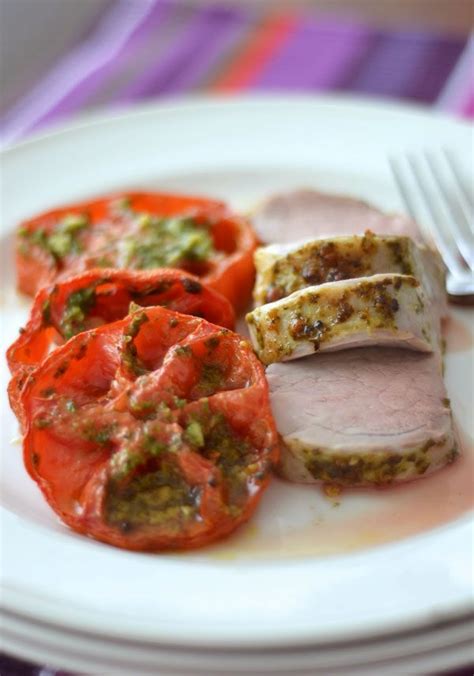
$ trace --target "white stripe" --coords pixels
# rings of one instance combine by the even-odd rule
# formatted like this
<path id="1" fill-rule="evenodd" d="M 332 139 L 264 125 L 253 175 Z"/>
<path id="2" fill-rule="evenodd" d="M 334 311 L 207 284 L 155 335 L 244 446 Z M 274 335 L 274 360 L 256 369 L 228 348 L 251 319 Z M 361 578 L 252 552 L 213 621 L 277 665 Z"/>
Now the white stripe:
<path id="1" fill-rule="evenodd" d="M 467 102 L 467 99 L 472 90 L 474 74 L 474 34 L 471 35 L 456 65 L 448 79 L 436 102 L 435 106 L 440 109 L 450 111 L 460 111 Z"/>
<path id="2" fill-rule="evenodd" d="M 5 118 L 2 139 L 4 143 L 15 141 L 26 133 L 43 117 L 90 75 L 113 59 L 122 48 L 130 36 L 147 15 L 155 4 L 155 0 L 139 0 L 135 3 L 128 0 L 122 0 L 104 18 L 92 36 L 76 48 L 64 59 L 20 101 L 10 110 Z"/>

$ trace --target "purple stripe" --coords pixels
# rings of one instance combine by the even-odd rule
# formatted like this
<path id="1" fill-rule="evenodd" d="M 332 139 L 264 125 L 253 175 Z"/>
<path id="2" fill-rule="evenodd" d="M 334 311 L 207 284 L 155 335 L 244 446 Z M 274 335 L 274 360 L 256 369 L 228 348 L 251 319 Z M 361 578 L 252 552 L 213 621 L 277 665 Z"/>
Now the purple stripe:
<path id="1" fill-rule="evenodd" d="M 465 47 L 453 70 L 450 74 L 436 103 L 438 108 L 454 112 L 461 112 L 469 107 L 468 103 L 474 91 L 474 34 L 471 34 Z"/>
<path id="2" fill-rule="evenodd" d="M 199 45 L 198 49 L 183 63 L 181 68 L 177 70 L 173 79 L 168 82 L 166 93 L 178 93 L 196 87 L 216 65 L 220 63 L 248 30 L 249 26 L 249 17 L 247 12 L 222 8 L 221 11 L 210 17 L 209 24 L 209 36 L 207 40 Z"/>
<path id="3" fill-rule="evenodd" d="M 168 14 L 174 7 L 172 3 L 161 0 L 156 0 L 152 9 L 142 22 L 130 36 L 118 55 L 103 66 L 98 68 L 86 78 L 43 118 L 42 122 L 46 122 L 52 118 L 70 113 L 83 107 L 105 81 L 113 75 L 128 59 L 133 58 L 134 51 L 147 34 L 165 21 Z"/>
<path id="4" fill-rule="evenodd" d="M 187 22 L 188 18 L 195 10 L 190 7 L 184 7 L 180 5 L 173 5 L 173 11 L 169 11 L 159 22 L 154 22 L 150 29 L 143 32 L 142 40 L 138 41 L 135 48 L 122 56 L 120 63 L 113 74 L 107 78 L 88 104 L 93 106 L 110 104 L 120 99 L 120 93 L 128 86 L 139 78 L 149 68 L 150 62 L 158 60 L 168 49 L 169 44 L 175 39 L 177 32 L 183 24 Z"/>
<path id="5" fill-rule="evenodd" d="M 220 17 L 225 16 L 227 10 L 214 6 L 210 6 L 196 12 L 178 35 L 169 49 L 158 62 L 152 64 L 149 70 L 140 78 L 125 90 L 120 97 L 120 101 L 131 101 L 152 96 L 156 94 L 173 91 L 174 81 L 180 77 L 184 69 L 189 68 L 193 61 L 198 58 L 205 45 L 210 41 L 212 41 L 216 23 Z"/>
<path id="6" fill-rule="evenodd" d="M 431 34 L 407 33 L 405 34 L 381 34 L 375 42 L 373 48 L 368 53 L 358 72 L 346 84 L 347 88 L 355 92 L 389 96 L 411 98 L 419 101 L 430 102 L 436 98 L 460 55 L 465 41 L 458 40 L 441 40 Z"/>
<path id="7" fill-rule="evenodd" d="M 264 70 L 254 84 L 254 88 L 325 89 L 335 86 L 353 61 L 360 58 L 368 48 L 370 37 L 368 30 L 359 24 L 346 22 L 342 23 L 328 20 L 317 20 L 311 18 L 305 19 Z"/>

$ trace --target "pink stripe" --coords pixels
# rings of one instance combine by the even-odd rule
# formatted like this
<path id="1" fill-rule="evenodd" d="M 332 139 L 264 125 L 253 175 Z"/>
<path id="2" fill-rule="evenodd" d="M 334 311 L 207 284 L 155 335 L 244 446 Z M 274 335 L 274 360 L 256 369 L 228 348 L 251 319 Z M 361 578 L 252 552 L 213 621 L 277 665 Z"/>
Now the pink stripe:
<path id="1" fill-rule="evenodd" d="M 470 98 L 467 101 L 465 106 L 461 112 L 467 117 L 474 118 L 474 92 L 471 92 Z"/>

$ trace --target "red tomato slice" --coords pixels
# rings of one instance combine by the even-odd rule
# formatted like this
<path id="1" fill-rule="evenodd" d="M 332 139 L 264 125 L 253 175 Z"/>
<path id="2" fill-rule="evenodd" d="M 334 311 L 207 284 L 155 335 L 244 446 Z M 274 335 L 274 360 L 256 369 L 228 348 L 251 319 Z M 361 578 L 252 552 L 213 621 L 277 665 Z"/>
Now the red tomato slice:
<path id="1" fill-rule="evenodd" d="M 9 385 L 10 403 L 17 416 L 21 418 L 20 395 L 27 377 L 47 355 L 51 348 L 63 342 L 79 332 L 121 319 L 128 315 L 131 301 L 141 306 L 161 305 L 176 311 L 201 317 L 215 324 L 228 328 L 234 328 L 235 317 L 231 304 L 225 297 L 202 284 L 199 279 L 180 270 L 166 269 L 146 271 L 95 269 L 67 279 L 42 289 L 37 295 L 31 311 L 29 321 L 16 340 L 7 351 L 7 360 L 13 377 Z"/>
<path id="2" fill-rule="evenodd" d="M 257 241 L 250 225 L 243 219 L 231 214 L 222 202 L 187 196 L 144 193 L 109 196 L 101 199 L 68 206 L 45 213 L 22 223 L 18 232 L 16 257 L 19 289 L 31 296 L 47 283 L 84 270 L 99 267 L 135 269 L 180 268 L 198 276 L 202 281 L 228 298 L 237 310 L 244 309 L 250 298 L 254 277 L 253 254 Z"/>
<path id="3" fill-rule="evenodd" d="M 51 506 L 71 528 L 105 542 L 128 549 L 153 550 L 197 547 L 224 536 L 251 517 L 269 480 L 270 470 L 278 455 L 278 437 L 269 406 L 268 389 L 263 368 L 248 344 L 235 334 L 197 318 L 156 307 L 139 310 L 123 320 L 81 333 L 53 352 L 36 371 L 23 392 L 22 401 L 28 423 L 24 440 L 24 462 L 30 474 L 38 483 Z"/>

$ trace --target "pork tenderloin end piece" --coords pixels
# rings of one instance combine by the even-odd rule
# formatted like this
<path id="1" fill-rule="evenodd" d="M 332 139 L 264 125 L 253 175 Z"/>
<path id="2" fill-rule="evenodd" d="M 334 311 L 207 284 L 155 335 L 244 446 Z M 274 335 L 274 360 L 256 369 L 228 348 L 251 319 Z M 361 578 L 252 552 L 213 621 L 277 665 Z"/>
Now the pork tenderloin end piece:
<path id="1" fill-rule="evenodd" d="M 342 352 L 337 355 L 327 353 L 284 364 L 272 364 L 267 370 L 272 409 L 282 441 L 282 451 L 278 472 L 289 481 L 309 483 L 331 483 L 343 486 L 365 486 L 390 484 L 415 479 L 432 472 L 454 461 L 458 453 L 450 406 L 439 367 L 439 356 L 388 348 L 360 348 Z"/>
<path id="2" fill-rule="evenodd" d="M 305 239 L 311 239 L 318 236 L 328 236 L 348 234 L 362 234 L 368 229 L 379 234 L 405 235 L 421 241 L 420 231 L 416 223 L 411 219 L 402 215 L 385 213 L 367 202 L 348 196 L 320 192 L 314 189 L 305 188 L 273 195 L 258 205 L 251 215 L 253 225 L 260 241 L 266 244 L 277 243 L 283 244 Z"/>
<path id="3" fill-rule="evenodd" d="M 412 276 L 396 274 L 381 274 L 368 277 L 331 282 L 302 289 L 281 300 L 258 307 L 247 315 L 246 319 L 254 348 L 261 361 L 266 364 L 297 359 L 316 352 L 333 351 L 362 346 L 377 345 L 395 346 L 427 352 L 439 349 L 439 323 L 433 319 L 432 306 L 419 282 Z"/>

